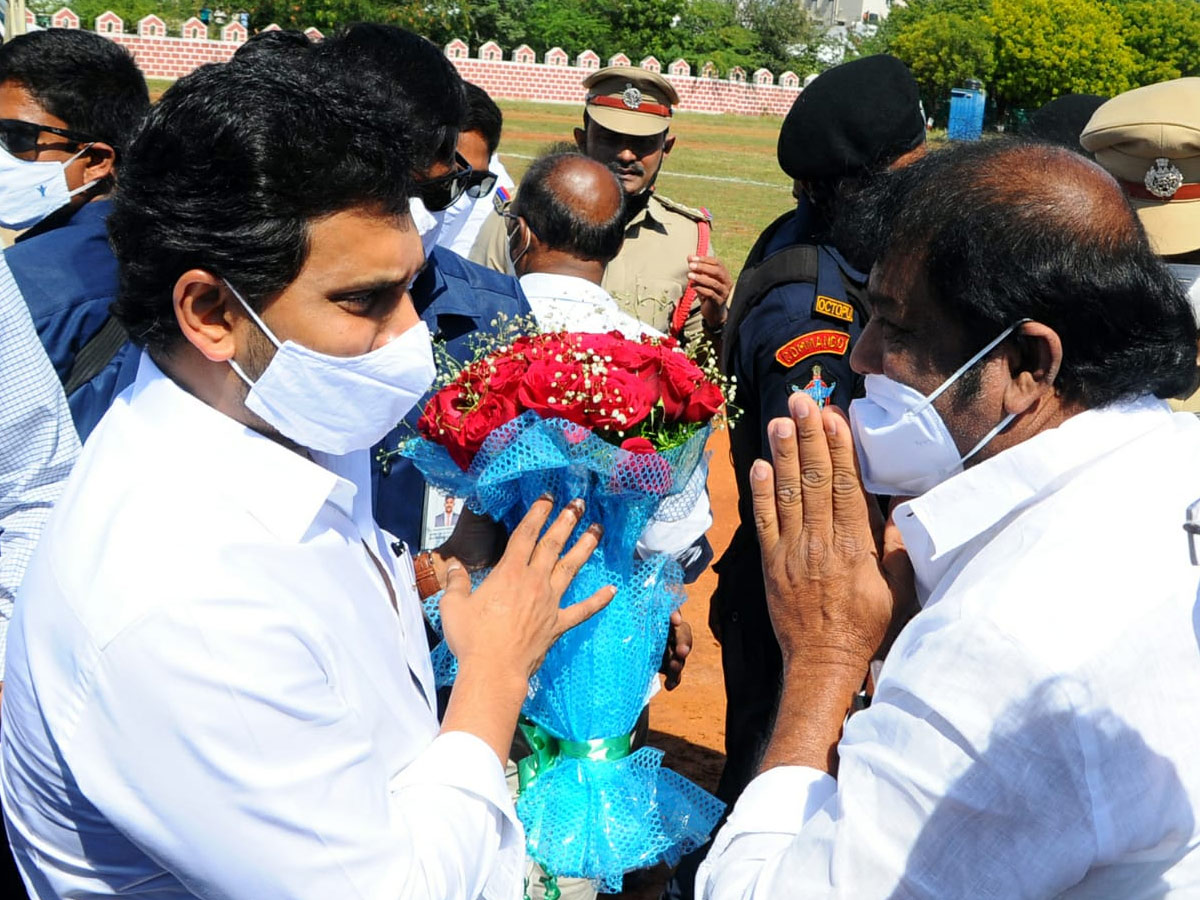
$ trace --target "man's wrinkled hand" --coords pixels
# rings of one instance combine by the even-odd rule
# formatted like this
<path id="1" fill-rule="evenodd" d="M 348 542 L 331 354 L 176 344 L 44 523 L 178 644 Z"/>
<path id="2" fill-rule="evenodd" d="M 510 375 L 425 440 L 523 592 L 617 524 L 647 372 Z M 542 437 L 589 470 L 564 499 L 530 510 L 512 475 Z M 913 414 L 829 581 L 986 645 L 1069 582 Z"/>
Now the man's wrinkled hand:
<path id="1" fill-rule="evenodd" d="M 767 427 L 774 465 L 758 459 L 750 470 L 756 526 L 760 542 L 769 611 L 785 662 L 800 660 L 805 665 L 853 666 L 865 674 L 870 660 L 882 654 L 897 612 L 908 612 L 915 598 L 910 564 L 894 525 L 885 529 L 881 514 L 862 487 L 849 422 L 841 411 L 830 406 L 822 411 L 808 395 L 798 391 L 789 400 L 790 418 L 773 420 Z"/>
<path id="2" fill-rule="evenodd" d="M 678 610 L 671 613 L 667 645 L 659 672 L 665 676 L 664 688 L 669 691 L 680 685 L 683 670 L 693 645 L 693 634 L 691 626 L 683 618 Z"/>

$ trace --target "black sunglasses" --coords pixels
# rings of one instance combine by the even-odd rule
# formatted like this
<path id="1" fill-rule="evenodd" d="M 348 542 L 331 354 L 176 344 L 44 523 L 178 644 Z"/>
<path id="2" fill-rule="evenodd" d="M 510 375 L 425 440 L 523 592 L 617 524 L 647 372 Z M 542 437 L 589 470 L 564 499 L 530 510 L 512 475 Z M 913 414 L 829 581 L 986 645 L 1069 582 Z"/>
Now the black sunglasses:
<path id="1" fill-rule="evenodd" d="M 472 170 L 466 192 L 471 199 L 478 199 L 487 195 L 493 190 L 499 177 L 488 170 L 478 171 Z"/>
<path id="2" fill-rule="evenodd" d="M 455 163 L 458 168 L 443 175 L 416 183 L 416 191 L 428 211 L 435 212 L 447 209 L 469 188 L 474 171 L 465 158 L 456 152 Z"/>
<path id="3" fill-rule="evenodd" d="M 74 143 L 94 143 L 95 139 L 78 132 L 16 119 L 0 119 L 0 144 L 12 155 L 37 151 L 39 134 L 46 132 L 61 136 Z"/>

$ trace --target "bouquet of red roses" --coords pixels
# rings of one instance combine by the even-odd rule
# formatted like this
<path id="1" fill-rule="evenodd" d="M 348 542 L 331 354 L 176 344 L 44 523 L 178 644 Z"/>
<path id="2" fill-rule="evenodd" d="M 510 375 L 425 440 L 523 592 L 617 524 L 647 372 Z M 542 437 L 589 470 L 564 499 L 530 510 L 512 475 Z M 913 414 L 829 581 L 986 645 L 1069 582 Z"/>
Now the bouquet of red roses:
<path id="1" fill-rule="evenodd" d="M 529 852 L 551 874 L 592 878 L 605 891 L 619 891 L 624 872 L 676 859 L 705 840 L 723 809 L 719 801 L 661 765 L 662 752 L 649 747 L 632 750 L 630 738 L 662 656 L 671 613 L 683 599 L 681 566 L 663 553 L 639 559 L 635 547 L 648 523 L 681 520 L 705 494 L 705 445 L 713 422 L 725 405 L 722 387 L 668 338 L 627 339 L 618 334 L 548 333 L 521 337 L 465 366 L 429 400 L 417 426 L 421 436 L 402 448 L 430 482 L 512 529 L 538 497 L 550 492 L 559 507 L 578 496 L 587 502 L 579 533 L 595 521 L 605 526 L 600 545 L 564 595 L 563 606 L 582 600 L 603 585 L 615 584 L 619 592 L 604 611 L 560 638 L 531 682 L 522 726 L 534 754 L 520 762 L 523 789 L 516 808 L 525 825 Z M 434 652 L 435 670 L 443 683 L 452 679 L 456 664 L 444 644 Z"/>
<path id="2" fill-rule="evenodd" d="M 418 425 L 421 435 L 444 447 L 465 471 L 492 431 L 524 412 L 532 411 L 544 418 L 563 418 L 631 451 L 645 453 L 678 439 L 682 427 L 707 425 L 724 407 L 723 391 L 669 338 L 645 338 L 634 342 L 615 332 L 606 334 L 552 333 L 519 337 L 510 347 L 469 364 L 428 403 Z"/>

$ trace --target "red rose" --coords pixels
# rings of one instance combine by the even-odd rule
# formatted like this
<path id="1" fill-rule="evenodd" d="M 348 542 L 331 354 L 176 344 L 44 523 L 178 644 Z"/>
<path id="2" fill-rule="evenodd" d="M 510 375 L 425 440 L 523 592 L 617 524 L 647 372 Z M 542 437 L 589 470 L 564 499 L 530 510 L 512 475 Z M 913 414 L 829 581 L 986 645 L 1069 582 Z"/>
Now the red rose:
<path id="1" fill-rule="evenodd" d="M 673 351 L 662 353 L 659 377 L 659 386 L 667 422 L 682 421 L 691 396 L 703 379 L 703 373 L 683 354 Z"/>
<path id="2" fill-rule="evenodd" d="M 651 441 L 644 437 L 638 436 L 626 438 L 620 445 L 621 449 L 637 454 L 653 453 L 657 451 Z"/>
<path id="3" fill-rule="evenodd" d="M 498 392 L 491 392 L 484 396 L 477 407 L 469 412 L 464 418 L 462 434 L 464 449 L 468 451 L 472 459 L 486 440 L 496 429 L 517 417 L 518 408 L 512 399 Z"/>
<path id="4" fill-rule="evenodd" d="M 589 393 L 587 411 L 588 423 L 598 429 L 616 432 L 628 431 L 646 418 L 659 398 L 650 384 L 633 373 L 610 367 L 603 379 L 593 379 L 591 384 L 583 389 Z"/>
<path id="5" fill-rule="evenodd" d="M 436 393 L 426 405 L 424 413 L 418 421 L 418 431 L 423 437 L 444 447 L 460 469 L 467 470 L 484 441 L 494 430 L 517 416 L 519 411 L 513 399 L 497 392 L 489 392 L 481 396 L 457 380 Z"/>
<path id="6" fill-rule="evenodd" d="M 583 425 L 589 424 L 584 416 L 583 372 L 577 364 L 558 361 L 552 358 L 535 360 L 528 368 L 518 388 L 517 401 L 524 409 L 533 410 L 544 418 L 563 417 Z"/>
<path id="7" fill-rule="evenodd" d="M 515 400 L 520 383 L 527 370 L 527 365 L 522 359 L 507 355 L 488 357 L 472 366 L 473 376 L 479 380 L 481 391 L 501 393 Z"/>
<path id="8" fill-rule="evenodd" d="M 470 403 L 464 395 L 462 386 L 456 382 L 437 392 L 427 403 L 423 414 L 418 421 L 418 431 L 423 437 L 446 448 L 452 458 L 463 470 L 467 469 L 474 454 L 466 448 L 463 432 L 463 416 Z"/>
<path id="9" fill-rule="evenodd" d="M 706 380 L 693 391 L 689 398 L 683 413 L 682 420 L 691 423 L 707 423 L 718 413 L 724 404 L 724 397 L 719 387 L 712 382 Z"/>

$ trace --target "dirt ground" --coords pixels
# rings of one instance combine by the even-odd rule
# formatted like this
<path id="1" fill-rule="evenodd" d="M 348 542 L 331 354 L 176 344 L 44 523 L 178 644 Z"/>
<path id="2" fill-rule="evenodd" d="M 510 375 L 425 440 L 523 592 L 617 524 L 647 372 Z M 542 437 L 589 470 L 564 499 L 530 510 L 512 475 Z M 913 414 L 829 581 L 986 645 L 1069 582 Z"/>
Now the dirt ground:
<path id="1" fill-rule="evenodd" d="M 724 726 L 725 706 L 719 646 L 707 625 L 709 599 L 716 585 L 716 575 L 710 568 L 689 588 L 683 614 L 694 630 L 694 648 L 687 661 L 681 686 L 670 692 L 662 691 L 651 701 L 649 744 L 664 751 L 666 765 L 708 790 L 714 790 L 724 763 Z M 736 490 L 729 454 L 728 431 L 722 430 L 714 435 L 708 447 L 711 451 L 709 487 L 714 515 L 714 524 L 708 536 L 718 559 L 727 546 L 737 525 Z M 625 890 L 618 896 L 627 900 L 657 900 L 669 872 L 664 867 L 629 874 L 625 880 Z"/>

